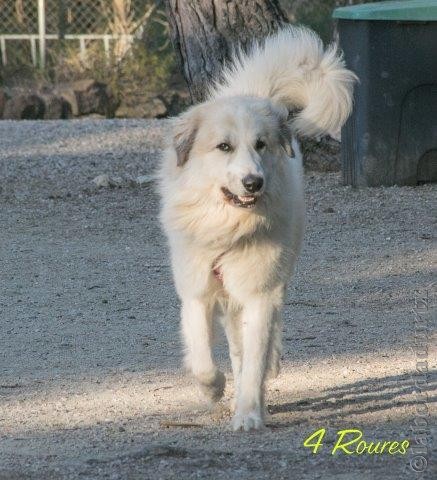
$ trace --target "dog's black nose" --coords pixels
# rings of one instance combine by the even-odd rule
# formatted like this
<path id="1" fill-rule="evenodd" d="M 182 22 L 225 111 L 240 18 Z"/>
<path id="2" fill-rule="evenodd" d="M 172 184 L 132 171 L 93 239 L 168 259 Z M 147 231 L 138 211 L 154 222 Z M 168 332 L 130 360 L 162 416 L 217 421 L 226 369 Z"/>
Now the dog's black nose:
<path id="1" fill-rule="evenodd" d="M 257 176 L 251 174 L 244 177 L 242 181 L 243 185 L 248 192 L 253 193 L 257 192 L 262 189 L 263 183 L 263 179 L 261 176 Z"/>

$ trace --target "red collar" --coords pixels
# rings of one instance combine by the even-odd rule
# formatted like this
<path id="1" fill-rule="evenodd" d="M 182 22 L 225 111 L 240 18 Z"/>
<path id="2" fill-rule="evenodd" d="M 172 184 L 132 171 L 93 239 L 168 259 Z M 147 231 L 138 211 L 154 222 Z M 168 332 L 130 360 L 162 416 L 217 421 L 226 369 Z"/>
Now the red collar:
<path id="1" fill-rule="evenodd" d="M 212 265 L 212 271 L 215 277 L 219 282 L 223 284 L 223 273 L 221 269 L 221 266 L 218 264 L 220 260 L 226 252 L 224 252 L 218 256 L 214 261 Z"/>

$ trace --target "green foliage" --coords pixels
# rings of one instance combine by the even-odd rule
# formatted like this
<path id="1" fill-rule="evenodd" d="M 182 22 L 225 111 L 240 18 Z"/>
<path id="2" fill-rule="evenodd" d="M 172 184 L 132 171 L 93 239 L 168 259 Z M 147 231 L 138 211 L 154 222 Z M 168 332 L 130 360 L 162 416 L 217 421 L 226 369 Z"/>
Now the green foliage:
<path id="1" fill-rule="evenodd" d="M 335 23 L 332 17 L 333 10 L 338 7 L 360 4 L 368 2 L 370 0 L 279 0 L 282 8 L 284 9 L 288 17 L 291 22 L 305 25 L 316 31 L 321 37 L 325 44 L 331 43 L 333 39 L 334 27 Z M 382 0 L 372 0 L 370 1 L 377 2 Z"/>
<path id="2" fill-rule="evenodd" d="M 57 61 L 51 72 L 51 79 L 53 83 L 59 83 L 86 78 L 93 78 L 109 85 L 118 100 L 122 100 L 138 90 L 158 92 L 166 85 L 174 67 L 174 57 L 172 51 L 151 51 L 145 47 L 144 42 L 138 39 L 134 41 L 129 51 L 122 59 L 118 59 L 112 54 L 108 59 L 100 42 L 96 42 L 87 48 L 86 58 L 82 59 L 77 49 L 71 46 L 70 42 L 64 46 L 63 53 L 56 52 Z"/>
<path id="3" fill-rule="evenodd" d="M 296 10 L 296 17 L 299 23 L 305 24 L 317 32 L 325 43 L 330 43 L 332 40 L 333 26 L 332 13 L 335 6 L 335 0 L 327 0 L 322 2 L 309 2 L 301 4 Z"/>
<path id="4" fill-rule="evenodd" d="M 8 62 L 6 66 L 0 66 L 0 83 L 11 87 L 20 86 L 36 88 L 87 78 L 92 78 L 110 85 L 116 97 L 121 101 L 133 92 L 145 94 L 149 92 L 159 93 L 165 90 L 168 81 L 175 68 L 175 59 L 168 35 L 168 26 L 160 1 L 144 0 L 99 0 L 87 0 L 80 9 L 75 3 L 71 15 L 83 28 L 77 33 L 85 33 L 83 25 L 86 15 L 90 16 L 89 21 L 105 23 L 104 32 L 119 35 L 133 35 L 134 39 L 131 45 L 122 44 L 122 40 L 111 40 L 109 57 L 105 54 L 103 40 L 87 40 L 85 54 L 81 54 L 78 40 L 48 40 L 46 51 L 46 68 L 42 70 L 32 65 L 29 41 L 7 41 L 7 52 Z M 151 16 L 147 17 L 147 11 L 154 5 Z M 144 16 L 144 22 L 138 22 Z M 83 9 L 88 6 L 90 11 Z M 119 9 L 114 9 L 117 4 Z"/>

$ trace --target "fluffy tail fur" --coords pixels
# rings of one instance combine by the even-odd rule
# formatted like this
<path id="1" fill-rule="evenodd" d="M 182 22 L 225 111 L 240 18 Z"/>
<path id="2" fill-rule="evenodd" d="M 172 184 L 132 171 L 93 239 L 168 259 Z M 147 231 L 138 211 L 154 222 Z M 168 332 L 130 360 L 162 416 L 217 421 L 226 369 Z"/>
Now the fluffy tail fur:
<path id="1" fill-rule="evenodd" d="M 264 42 L 254 44 L 246 54 L 241 50 L 234 54 L 230 63 L 223 71 L 222 80 L 211 88 L 210 98 L 238 95 L 251 95 L 270 98 L 274 101 L 284 104 L 290 111 L 300 110 L 292 119 L 291 126 L 295 132 L 308 136 L 338 132 L 352 110 L 353 85 L 357 78 L 354 73 L 345 68 L 342 56 L 334 44 L 324 50 L 321 39 L 313 32 L 307 28 L 290 26 L 266 38 Z"/>

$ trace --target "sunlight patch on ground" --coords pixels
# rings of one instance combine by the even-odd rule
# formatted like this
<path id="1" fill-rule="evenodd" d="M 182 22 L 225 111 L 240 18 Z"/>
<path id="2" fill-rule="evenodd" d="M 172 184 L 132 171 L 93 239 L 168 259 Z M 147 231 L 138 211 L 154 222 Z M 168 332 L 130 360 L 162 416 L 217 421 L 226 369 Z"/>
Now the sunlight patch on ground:
<path id="1" fill-rule="evenodd" d="M 167 419 L 191 419 L 197 415 L 201 422 L 208 424 L 229 416 L 228 402 L 232 394 L 232 380 L 228 384 L 224 401 L 211 412 L 199 399 L 196 387 L 189 377 L 180 372 L 131 373 L 127 377 L 106 378 L 92 382 L 73 380 L 69 382 L 63 379 L 63 386 L 51 391 L 15 392 L 2 399 L 0 423 L 2 432 L 7 435 L 35 431 L 84 428 L 109 422 L 120 422 L 131 419 L 148 419 L 151 425 Z M 315 360 L 312 364 L 293 365 L 286 362 L 279 377 L 268 382 L 267 402 L 273 422 L 300 423 L 354 416 L 359 419 L 363 412 L 372 421 L 379 419 L 386 421 L 387 417 L 395 419 L 411 415 L 414 402 L 412 374 L 414 365 L 413 358 L 400 351 L 362 355 L 355 358 L 350 356 Z M 381 369 L 380 359 L 381 355 L 393 358 L 393 362 L 383 363 L 387 368 Z M 436 398 L 436 383 L 429 383 L 429 396 Z"/>

